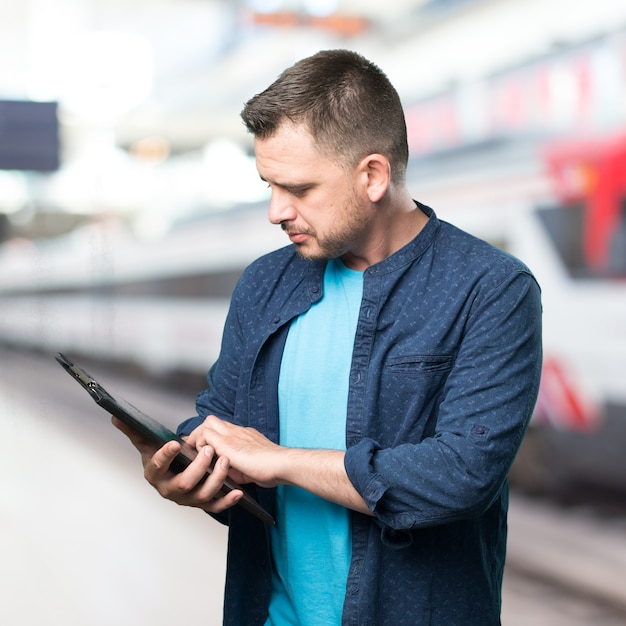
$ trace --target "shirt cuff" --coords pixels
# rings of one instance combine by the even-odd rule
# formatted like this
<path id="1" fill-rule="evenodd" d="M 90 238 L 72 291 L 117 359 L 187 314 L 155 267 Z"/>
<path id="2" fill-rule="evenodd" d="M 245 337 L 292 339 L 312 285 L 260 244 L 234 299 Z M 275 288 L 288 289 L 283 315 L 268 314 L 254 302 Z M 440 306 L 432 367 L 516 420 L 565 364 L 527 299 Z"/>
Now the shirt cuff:
<path id="1" fill-rule="evenodd" d="M 383 476 L 375 471 L 373 467 L 373 456 L 379 447 L 373 440 L 365 438 L 355 445 L 346 450 L 344 461 L 345 470 L 351 482 L 366 504 L 370 511 L 375 512 L 378 504 L 388 488 Z"/>

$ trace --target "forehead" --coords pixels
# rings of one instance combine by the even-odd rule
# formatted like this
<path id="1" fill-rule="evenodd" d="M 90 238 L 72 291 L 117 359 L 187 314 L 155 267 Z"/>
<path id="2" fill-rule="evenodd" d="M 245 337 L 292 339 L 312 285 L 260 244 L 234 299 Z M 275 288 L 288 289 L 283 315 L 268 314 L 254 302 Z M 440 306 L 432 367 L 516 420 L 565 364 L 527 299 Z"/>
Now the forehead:
<path id="1" fill-rule="evenodd" d="M 272 136 L 262 139 L 256 137 L 254 141 L 257 169 L 264 180 L 279 182 L 287 178 L 291 180 L 301 176 L 310 177 L 337 166 L 331 159 L 320 151 L 315 141 L 305 125 L 285 121 Z"/>
<path id="2" fill-rule="evenodd" d="M 319 152 L 316 148 L 314 140 L 307 128 L 301 124 L 295 124 L 291 122 L 283 122 L 271 136 L 264 138 L 255 137 L 254 143 L 257 160 L 262 159 L 280 159 L 286 156 L 296 156 L 301 153 L 311 156 L 311 152 Z"/>

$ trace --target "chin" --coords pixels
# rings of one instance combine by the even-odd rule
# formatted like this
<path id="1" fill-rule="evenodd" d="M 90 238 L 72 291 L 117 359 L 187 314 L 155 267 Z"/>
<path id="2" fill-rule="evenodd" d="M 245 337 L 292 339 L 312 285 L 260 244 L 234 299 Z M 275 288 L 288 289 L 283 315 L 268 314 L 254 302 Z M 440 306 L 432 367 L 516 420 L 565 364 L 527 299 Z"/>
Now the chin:
<path id="1" fill-rule="evenodd" d="M 307 261 L 316 262 L 327 261 L 334 257 L 328 254 L 321 250 L 308 250 L 297 245 L 296 246 L 296 250 L 300 257 Z"/>
<path id="2" fill-rule="evenodd" d="M 323 247 L 318 245 L 314 246 L 308 245 L 312 242 L 310 242 L 299 244 L 295 244 L 297 253 L 305 260 L 316 262 L 323 262 L 340 257 L 342 255 L 346 252 L 341 246 L 332 246 L 328 245 Z"/>

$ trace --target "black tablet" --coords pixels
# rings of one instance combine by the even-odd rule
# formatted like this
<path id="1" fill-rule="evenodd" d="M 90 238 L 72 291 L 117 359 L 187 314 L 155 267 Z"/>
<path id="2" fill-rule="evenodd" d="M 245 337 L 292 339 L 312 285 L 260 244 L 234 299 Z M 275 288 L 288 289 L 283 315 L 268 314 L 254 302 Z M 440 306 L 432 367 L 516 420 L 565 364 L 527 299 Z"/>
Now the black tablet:
<path id="1" fill-rule="evenodd" d="M 197 451 L 180 437 L 159 422 L 143 413 L 124 399 L 106 390 L 90 375 L 83 369 L 74 364 L 62 354 L 58 352 L 56 359 L 63 367 L 89 394 L 98 405 L 149 440 L 160 446 L 170 441 L 177 441 L 181 446 L 179 453 L 172 463 L 171 468 L 173 472 L 182 472 L 192 461 L 197 455 Z M 275 524 L 274 520 L 244 488 L 226 478 L 221 491 L 221 496 L 234 489 L 244 490 L 244 497 L 236 504 L 241 506 L 267 524 Z"/>

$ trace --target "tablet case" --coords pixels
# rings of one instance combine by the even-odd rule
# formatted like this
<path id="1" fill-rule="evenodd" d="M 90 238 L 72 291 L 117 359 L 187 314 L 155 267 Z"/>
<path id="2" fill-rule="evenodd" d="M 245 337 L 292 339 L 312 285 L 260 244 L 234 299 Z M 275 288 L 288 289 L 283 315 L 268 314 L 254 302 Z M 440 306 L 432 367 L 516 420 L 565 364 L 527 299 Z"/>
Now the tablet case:
<path id="1" fill-rule="evenodd" d="M 119 419 L 149 440 L 158 445 L 163 445 L 170 441 L 177 441 L 182 447 L 172 463 L 171 468 L 174 472 L 182 472 L 192 461 L 197 455 L 197 451 L 180 437 L 159 422 L 143 413 L 124 399 L 107 391 L 90 375 L 83 369 L 76 365 L 60 352 L 54 357 L 62 367 L 84 388 L 98 405 Z M 230 479 L 226 479 L 220 493 L 224 495 L 233 489 L 241 489 L 245 494 L 237 504 L 245 509 L 267 524 L 275 524 L 274 520 L 244 488 L 234 483 Z"/>

